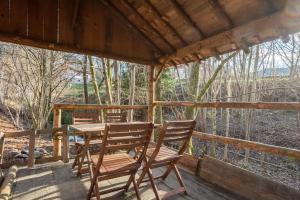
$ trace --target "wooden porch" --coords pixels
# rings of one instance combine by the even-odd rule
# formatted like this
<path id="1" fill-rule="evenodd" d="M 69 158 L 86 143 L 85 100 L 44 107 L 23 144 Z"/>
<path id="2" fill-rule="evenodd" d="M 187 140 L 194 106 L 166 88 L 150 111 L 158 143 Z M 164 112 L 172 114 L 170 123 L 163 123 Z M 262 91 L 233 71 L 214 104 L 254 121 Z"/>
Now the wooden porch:
<path id="1" fill-rule="evenodd" d="M 58 162 L 36 165 L 35 169 L 23 168 L 19 170 L 15 185 L 14 184 L 12 199 L 14 200 L 29 199 L 33 200 L 42 199 L 62 199 L 66 200 L 70 199 L 86 199 L 87 192 L 90 186 L 89 176 L 87 174 L 80 178 L 71 170 L 71 164 L 65 164 L 59 161 Z M 194 176 L 191 172 L 181 169 L 180 171 L 185 181 L 188 191 L 188 195 L 177 195 L 172 199 L 184 199 L 191 200 L 196 199 L 207 200 L 211 199 L 220 200 L 230 200 L 245 199 L 228 191 L 209 183 L 198 177 Z M 176 179 L 175 174 L 171 174 L 164 182 L 158 182 L 157 186 L 158 186 L 161 195 L 167 191 L 172 190 L 177 182 L 174 180 Z M 120 194 L 111 193 L 106 195 L 105 198 L 112 199 L 136 199 L 136 197 L 132 187 L 131 187 L 128 193 Z M 155 199 L 154 193 L 149 183 L 141 185 L 140 192 L 142 199 Z M 119 178 L 111 181 L 107 181 L 101 182 L 103 187 L 111 187 L 127 180 L 123 178 Z M 163 169 L 156 169 L 153 174 L 158 174 L 163 172 Z"/>

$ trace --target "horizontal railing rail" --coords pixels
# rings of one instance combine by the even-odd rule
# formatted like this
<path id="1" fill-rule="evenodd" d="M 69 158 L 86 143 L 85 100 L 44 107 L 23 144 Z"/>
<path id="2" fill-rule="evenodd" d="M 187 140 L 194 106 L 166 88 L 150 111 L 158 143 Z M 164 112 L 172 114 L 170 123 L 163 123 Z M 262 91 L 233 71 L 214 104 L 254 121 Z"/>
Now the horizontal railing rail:
<path id="1" fill-rule="evenodd" d="M 27 163 L 28 167 L 33 167 L 36 162 L 35 161 L 35 157 L 34 153 L 36 146 L 36 138 L 41 135 L 46 134 L 51 134 L 53 138 L 58 137 L 62 138 L 63 142 L 63 155 L 58 157 L 55 157 L 43 158 L 38 161 L 38 163 L 43 163 L 51 161 L 63 160 L 64 162 L 68 162 L 68 146 L 69 148 L 68 142 L 67 127 L 63 126 L 64 127 L 50 129 L 34 130 L 33 129 L 24 131 L 8 132 L 4 133 L 0 132 L 0 151 L 1 157 L 0 162 L 1 166 L 5 168 L 6 167 L 10 165 L 6 163 L 3 163 L 3 153 L 5 145 L 5 138 L 29 137 L 28 158 Z"/>
<path id="2" fill-rule="evenodd" d="M 133 109 L 134 110 L 144 110 L 148 109 L 148 106 L 146 105 L 106 105 L 88 104 L 55 104 L 54 107 L 54 109 L 71 110 L 95 110 L 110 109 L 114 109 L 129 110 Z"/>
<path id="3" fill-rule="evenodd" d="M 252 103 L 248 102 L 202 102 L 182 101 L 156 101 L 153 103 L 157 106 L 171 107 L 174 106 L 192 107 L 207 108 L 224 108 L 245 109 L 262 109 L 281 110 L 300 110 L 300 103 L 298 102 L 256 102 Z"/>
<path id="4" fill-rule="evenodd" d="M 300 150 L 289 148 L 271 145 L 252 141 L 235 138 L 216 135 L 194 131 L 193 136 L 193 138 L 197 138 L 197 139 L 216 142 L 224 144 L 229 144 L 234 146 L 238 148 L 247 148 L 261 152 L 269 153 L 275 155 L 290 157 L 300 160 Z"/>

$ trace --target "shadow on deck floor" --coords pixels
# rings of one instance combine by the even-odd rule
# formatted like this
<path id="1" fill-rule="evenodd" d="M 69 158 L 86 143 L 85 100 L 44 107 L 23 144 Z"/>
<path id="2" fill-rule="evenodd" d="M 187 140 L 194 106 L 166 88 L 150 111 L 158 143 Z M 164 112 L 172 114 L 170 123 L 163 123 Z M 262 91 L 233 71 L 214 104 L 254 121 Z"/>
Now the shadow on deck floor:
<path id="1" fill-rule="evenodd" d="M 62 199 L 68 200 L 75 199 L 86 199 L 86 195 L 89 188 L 90 183 L 88 175 L 81 177 L 83 178 L 76 177 L 75 173 L 71 170 L 71 165 L 59 162 L 37 165 L 34 169 L 22 168 L 18 171 L 17 179 L 14 185 L 12 200 L 36 200 L 45 199 L 43 200 Z M 185 182 L 188 191 L 188 195 L 179 195 L 172 197 L 172 200 L 182 199 L 193 200 L 231 200 L 242 199 L 242 198 L 220 188 L 214 186 L 183 170 L 180 170 L 182 176 Z M 164 182 L 158 180 L 156 181 L 161 194 L 171 190 L 173 188 L 178 186 L 175 174 L 171 174 Z M 147 200 L 154 199 L 154 194 L 149 183 L 141 185 L 140 190 L 141 198 Z M 120 183 L 125 181 L 124 177 L 123 179 L 115 179 L 108 181 L 101 182 L 101 186 L 102 188 Z M 120 195 L 116 198 L 109 198 L 112 199 L 136 199 L 132 187 L 128 193 Z M 159 173 L 163 172 L 163 169 L 157 169 L 154 173 Z M 104 197 L 111 197 L 110 193 Z"/>

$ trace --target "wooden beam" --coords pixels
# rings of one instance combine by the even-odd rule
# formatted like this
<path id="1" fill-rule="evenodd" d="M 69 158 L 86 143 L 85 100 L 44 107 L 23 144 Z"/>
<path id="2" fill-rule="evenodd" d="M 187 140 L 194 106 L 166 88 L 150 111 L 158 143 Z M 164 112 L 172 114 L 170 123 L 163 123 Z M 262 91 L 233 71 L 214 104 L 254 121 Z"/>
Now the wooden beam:
<path id="1" fill-rule="evenodd" d="M 46 42 L 48 41 L 41 40 L 34 38 L 29 38 L 21 36 L 17 36 L 9 33 L 0 32 L 0 41 L 14 43 L 18 44 L 31 46 L 34 47 L 47 49 L 51 50 L 69 52 L 82 54 L 86 54 L 99 57 L 104 57 L 119 60 L 123 60 L 125 61 L 138 63 L 147 65 L 151 64 L 152 65 L 158 65 L 159 63 L 155 61 L 145 60 L 138 58 L 134 57 L 130 57 L 119 55 L 113 54 L 109 52 L 99 51 L 98 50 L 86 49 L 79 48 L 75 46 L 66 44 L 58 43 Z"/>
<path id="2" fill-rule="evenodd" d="M 277 146 L 265 144 L 257 142 L 239 139 L 215 135 L 199 132 L 194 132 L 193 134 L 193 138 L 197 138 L 201 140 L 213 141 L 224 144 L 230 144 L 236 146 L 234 147 L 243 148 L 248 148 L 256 151 L 268 153 L 275 155 L 290 157 L 296 158 L 296 159 L 300 160 L 300 150 Z"/>
<path id="3" fill-rule="evenodd" d="M 172 5 L 172 6 L 175 10 L 183 19 L 185 21 L 196 30 L 200 37 L 201 38 L 205 37 L 205 35 L 200 29 L 197 25 L 185 11 L 182 7 L 177 1 L 178 0 L 172 0 L 170 1 Z"/>
<path id="4" fill-rule="evenodd" d="M 163 50 L 158 46 L 155 43 L 152 39 L 151 39 L 134 24 L 130 21 L 128 19 L 114 4 L 107 0 L 102 0 L 99 2 L 103 3 L 103 5 L 109 8 L 112 12 L 118 16 L 118 20 L 119 19 L 125 23 L 129 28 L 135 32 L 144 39 L 147 43 L 148 44 L 157 51 L 161 54 L 163 54 Z"/>
<path id="5" fill-rule="evenodd" d="M 158 30 L 150 24 L 144 16 L 137 11 L 135 7 L 126 0 L 125 0 L 123 1 L 126 6 L 129 7 L 132 12 L 141 19 L 142 19 L 143 23 L 147 25 L 151 30 L 152 31 L 156 33 L 154 34 L 157 34 L 164 42 L 165 43 L 174 51 L 177 49 L 167 40 L 163 34 L 161 34 L 159 30 Z M 140 29 L 139 26 L 138 28 Z"/>
<path id="6" fill-rule="evenodd" d="M 55 104 L 54 107 L 54 109 L 68 110 L 93 110 L 110 109 L 116 109 L 127 110 L 131 109 L 138 110 L 143 110 L 148 109 L 148 106 L 146 105 L 107 105 L 89 104 Z"/>
<path id="7" fill-rule="evenodd" d="M 261 109 L 280 110 L 300 110 L 300 103 L 298 102 L 258 102 L 254 103 L 246 102 L 200 102 L 182 101 L 178 102 L 174 101 L 156 101 L 153 103 L 157 106 L 164 106 L 168 107 L 173 106 L 185 106 L 190 107 L 211 108 L 222 108 L 243 109 Z"/>
<path id="8" fill-rule="evenodd" d="M 160 63 L 168 63 L 168 61 L 178 58 L 183 58 L 187 55 L 193 53 L 197 53 L 203 50 L 210 50 L 214 48 L 218 48 L 219 49 L 223 46 L 232 46 L 231 51 L 235 50 L 234 46 L 244 39 L 246 39 L 250 46 L 258 43 L 273 40 L 281 36 L 283 32 L 291 34 L 300 31 L 300 13 L 297 9 L 293 9 L 293 7 L 297 7 L 296 2 L 292 1 L 288 1 L 285 9 L 268 16 L 250 22 L 215 35 L 195 42 L 191 44 L 177 50 L 176 53 L 170 55 L 164 56 L 159 59 Z M 260 41 L 255 40 L 253 39 L 259 37 Z M 211 55 L 206 55 L 207 57 Z"/>
<path id="9" fill-rule="evenodd" d="M 208 0 L 208 2 L 215 11 L 215 12 L 217 16 L 220 20 L 224 20 L 226 21 L 229 28 L 233 28 L 234 27 L 234 23 L 227 13 L 225 11 L 221 5 L 220 4 L 218 0 Z"/>
<path id="10" fill-rule="evenodd" d="M 183 38 L 173 26 L 166 20 L 165 19 L 157 9 L 151 2 L 152 1 L 146 0 L 145 0 L 145 4 L 146 4 L 150 7 L 153 12 L 154 13 L 158 16 L 158 20 L 159 18 L 176 36 L 183 44 L 183 45 L 187 45 L 189 43 L 183 39 Z"/>
<path id="11" fill-rule="evenodd" d="M 160 75 L 164 68 L 164 66 L 160 66 L 160 68 L 156 75 L 155 74 L 154 81 L 157 81 Z"/>

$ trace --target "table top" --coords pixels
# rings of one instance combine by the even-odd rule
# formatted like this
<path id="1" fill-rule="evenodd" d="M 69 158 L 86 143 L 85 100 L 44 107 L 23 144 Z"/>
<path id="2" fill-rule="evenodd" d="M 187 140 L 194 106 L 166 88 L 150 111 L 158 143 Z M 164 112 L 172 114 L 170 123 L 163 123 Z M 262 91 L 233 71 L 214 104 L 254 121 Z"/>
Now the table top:
<path id="1" fill-rule="evenodd" d="M 105 127 L 106 123 L 94 123 L 90 124 L 83 124 L 69 125 L 69 127 L 72 131 L 79 132 L 89 132 L 100 131 L 104 131 L 105 129 Z"/>
<path id="2" fill-rule="evenodd" d="M 69 125 L 69 127 L 71 131 L 80 132 L 89 132 L 104 131 L 105 129 L 105 127 L 106 123 L 92 123 L 90 124 L 83 124 Z M 160 124 L 155 124 L 154 126 L 155 128 L 160 126 Z M 142 123 L 140 122 L 132 122 L 135 123 Z"/>

